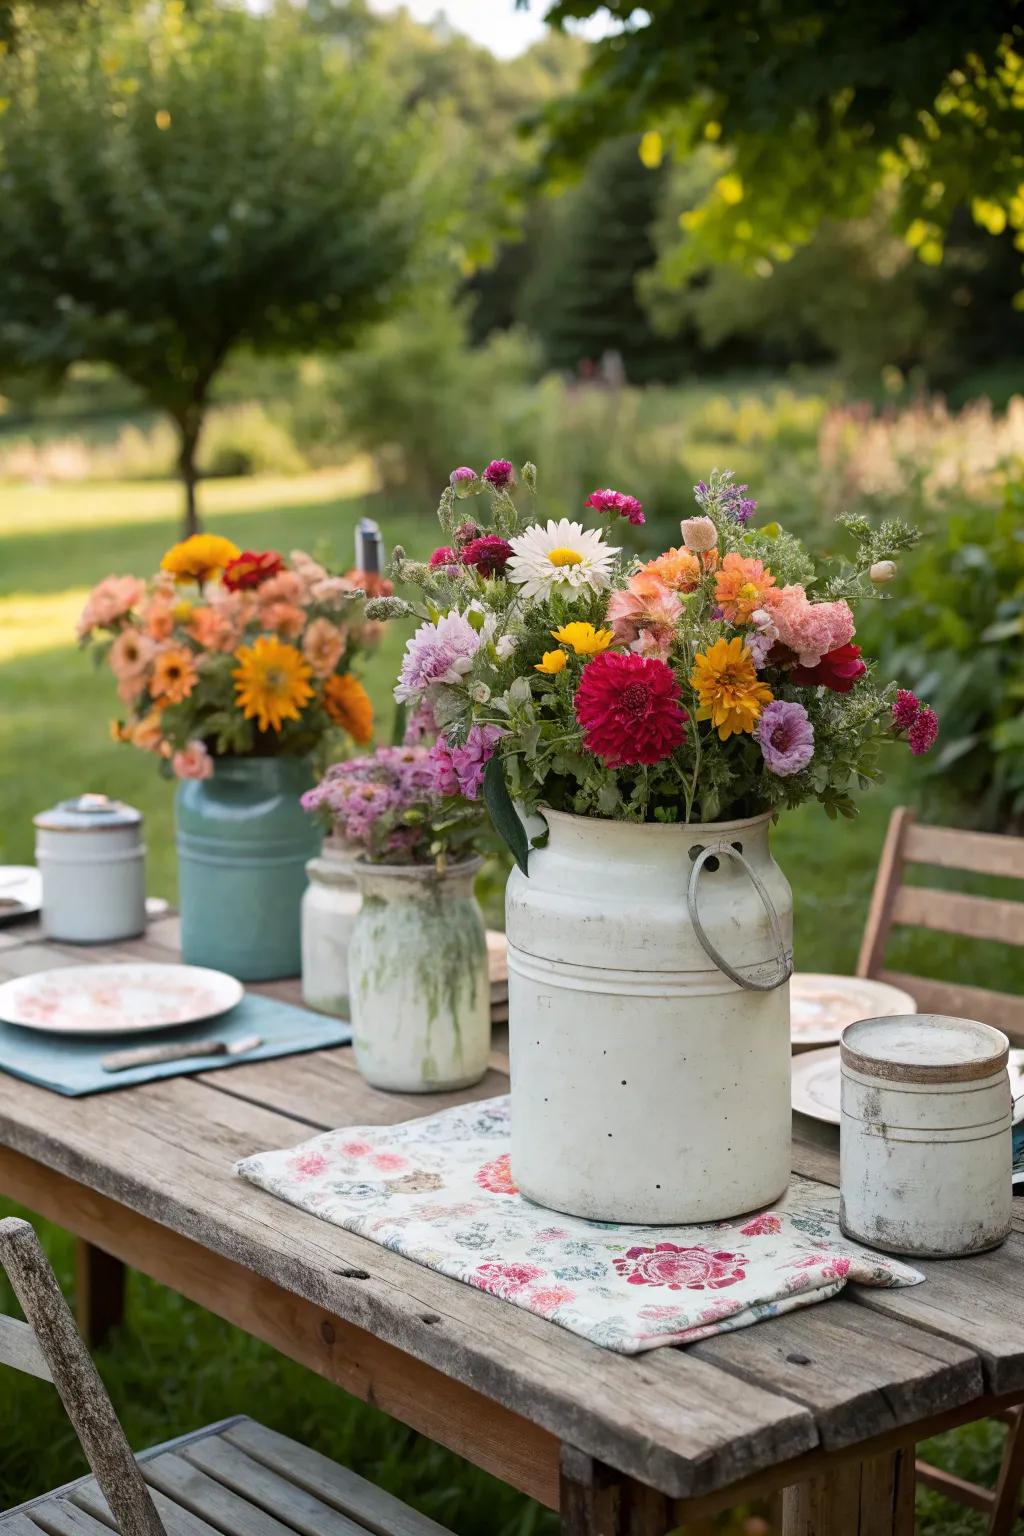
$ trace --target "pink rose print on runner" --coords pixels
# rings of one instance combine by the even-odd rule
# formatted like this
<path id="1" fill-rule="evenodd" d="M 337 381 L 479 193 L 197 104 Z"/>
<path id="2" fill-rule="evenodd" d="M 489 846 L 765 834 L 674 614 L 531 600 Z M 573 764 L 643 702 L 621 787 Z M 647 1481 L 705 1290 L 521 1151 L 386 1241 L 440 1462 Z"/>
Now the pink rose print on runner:
<path id="1" fill-rule="evenodd" d="M 779 1217 L 769 1212 L 765 1212 L 756 1216 L 748 1223 L 740 1228 L 741 1234 L 749 1236 L 756 1236 L 774 1234 L 780 1232 L 782 1228 L 782 1223 Z"/>
<path id="2" fill-rule="evenodd" d="M 822 1277 L 827 1280 L 847 1278 L 852 1263 L 849 1257 L 825 1252 L 816 1252 L 782 1266 L 793 1270 L 820 1268 Z"/>
<path id="3" fill-rule="evenodd" d="M 681 1247 L 665 1242 L 653 1248 L 633 1247 L 624 1255 L 613 1259 L 615 1270 L 631 1285 L 665 1286 L 671 1290 L 688 1289 L 720 1289 L 745 1279 L 745 1256 L 701 1246 Z"/>
<path id="4" fill-rule="evenodd" d="M 371 1160 L 372 1166 L 376 1169 L 383 1172 L 400 1172 L 408 1167 L 408 1159 L 396 1153 L 383 1152 L 375 1155 Z"/>
<path id="5" fill-rule="evenodd" d="M 325 1172 L 328 1167 L 328 1160 L 321 1152 L 312 1150 L 300 1154 L 295 1157 L 292 1164 L 292 1169 L 296 1177 L 301 1180 L 315 1177 Z"/>
<path id="6" fill-rule="evenodd" d="M 546 1273 L 542 1267 L 526 1263 L 505 1264 L 491 1262 L 478 1265 L 474 1273 L 481 1288 L 497 1296 L 507 1299 L 515 1296 L 533 1281 L 541 1278 Z"/>
<path id="7" fill-rule="evenodd" d="M 556 1310 L 561 1306 L 572 1302 L 576 1297 L 576 1292 L 565 1286 L 553 1286 L 546 1288 L 541 1288 L 530 1293 L 529 1300 L 530 1309 L 543 1315 L 548 1315 Z"/>
<path id="8" fill-rule="evenodd" d="M 373 1150 L 372 1146 L 368 1142 L 356 1140 L 351 1140 L 341 1144 L 339 1150 L 345 1155 L 353 1157 L 360 1157 L 365 1156 Z"/>
<path id="9" fill-rule="evenodd" d="M 475 1182 L 482 1188 L 492 1193 L 508 1196 L 518 1196 L 519 1191 L 512 1178 L 510 1164 L 510 1154 L 504 1154 L 497 1159 L 482 1166 L 475 1175 Z"/>

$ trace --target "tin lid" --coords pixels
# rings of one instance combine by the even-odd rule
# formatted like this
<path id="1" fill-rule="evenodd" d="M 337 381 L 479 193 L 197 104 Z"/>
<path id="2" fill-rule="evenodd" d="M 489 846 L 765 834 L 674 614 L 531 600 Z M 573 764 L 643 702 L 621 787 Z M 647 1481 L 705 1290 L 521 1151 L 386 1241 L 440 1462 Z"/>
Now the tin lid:
<path id="1" fill-rule="evenodd" d="M 922 1014 L 884 1017 L 856 1021 L 845 1028 L 841 1037 L 840 1053 L 843 1066 L 870 1077 L 918 1084 L 964 1082 L 989 1077 L 1008 1064 L 1008 1039 L 1001 1031 L 978 1021 L 938 1015 Z"/>
<path id="2" fill-rule="evenodd" d="M 34 822 L 35 827 L 47 830 L 78 831 L 96 831 L 117 829 L 141 823 L 142 815 L 137 809 L 100 793 L 87 793 L 59 802 L 57 806 L 36 816 Z"/>

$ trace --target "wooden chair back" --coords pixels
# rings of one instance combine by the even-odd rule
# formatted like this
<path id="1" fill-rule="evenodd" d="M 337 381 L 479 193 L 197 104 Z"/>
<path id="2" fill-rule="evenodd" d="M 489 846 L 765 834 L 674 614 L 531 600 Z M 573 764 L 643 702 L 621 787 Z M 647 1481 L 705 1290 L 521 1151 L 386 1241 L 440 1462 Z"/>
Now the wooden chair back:
<path id="1" fill-rule="evenodd" d="M 81 1339 L 53 1271 L 30 1224 L 13 1218 L 0 1221 L 0 1266 L 6 1273 L 28 1322 L 0 1314 L 0 1363 L 54 1384 L 122 1536 L 167 1536 L 99 1373 Z"/>
<path id="2" fill-rule="evenodd" d="M 1024 996 L 900 973 L 885 968 L 885 955 L 892 927 L 907 926 L 1024 946 L 1024 902 L 904 884 L 906 866 L 923 865 L 1024 880 L 1024 837 L 974 832 L 917 824 L 909 808 L 898 807 L 892 813 L 878 869 L 857 967 L 857 974 L 893 984 L 912 994 L 921 1011 L 976 1019 L 1004 1030 L 1013 1045 L 1024 1046 Z M 1024 962 L 1020 971 L 1024 985 Z"/>

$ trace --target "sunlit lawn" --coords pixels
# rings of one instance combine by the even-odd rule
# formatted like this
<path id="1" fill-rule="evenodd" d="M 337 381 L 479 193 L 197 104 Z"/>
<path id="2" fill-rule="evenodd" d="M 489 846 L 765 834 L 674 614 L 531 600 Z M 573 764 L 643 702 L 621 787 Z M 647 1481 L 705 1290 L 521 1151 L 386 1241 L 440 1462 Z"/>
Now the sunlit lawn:
<path id="1" fill-rule="evenodd" d="M 178 492 L 168 483 L 0 490 L 0 862 L 32 861 L 32 815 L 64 796 L 87 789 L 121 796 L 145 811 L 150 892 L 175 898 L 171 786 L 158 775 L 153 760 L 108 740 L 108 723 L 116 702 L 111 679 L 74 648 L 73 624 L 89 586 L 110 571 L 149 573 L 178 532 Z M 415 1501 L 464 1536 L 522 1536 L 556 1529 L 552 1518 L 266 1349 L 140 1277 L 133 1278 L 128 1328 L 101 1360 L 137 1447 L 253 1405 L 265 1422 L 306 1439 Z M 899 752 L 894 780 L 866 800 L 859 822 L 830 825 L 816 806 L 789 817 L 777 834 L 776 851 L 796 892 L 796 961 L 803 970 L 852 971 L 888 810 L 905 798 L 921 799 L 911 760 Z M 432 509 L 387 502 L 373 492 L 366 470 L 359 466 L 292 479 L 223 480 L 203 487 L 206 523 L 248 548 L 332 546 L 339 561 L 350 562 L 355 521 L 365 512 L 381 521 L 386 543 L 424 554 L 436 540 Z M 0 1504 L 7 1505 L 66 1478 L 71 1445 L 54 1402 L 39 1388 L 0 1378 Z M 996 987 L 1014 985 L 1010 958 L 998 948 L 917 937 L 904 940 L 892 963 Z M 1001 1430 L 987 1425 L 949 1438 L 946 1454 L 962 1474 L 992 1479 Z M 376 703 L 382 736 L 391 730 L 390 685 L 406 632 L 395 627 L 370 665 L 367 680 Z M 921 1503 L 922 1531 L 954 1533 L 982 1530 L 981 1520 L 930 1497 Z M 69 1279 L 69 1242 L 51 1229 L 47 1238 Z"/>

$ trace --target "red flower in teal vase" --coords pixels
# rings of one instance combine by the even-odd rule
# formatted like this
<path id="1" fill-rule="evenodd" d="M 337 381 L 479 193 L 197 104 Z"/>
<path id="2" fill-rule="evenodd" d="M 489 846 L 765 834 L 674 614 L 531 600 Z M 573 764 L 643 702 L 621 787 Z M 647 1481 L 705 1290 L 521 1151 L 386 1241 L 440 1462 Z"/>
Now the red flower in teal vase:
<path id="1" fill-rule="evenodd" d="M 504 1154 L 495 1160 L 485 1164 L 474 1174 L 475 1182 L 482 1188 L 492 1193 L 509 1196 L 518 1195 L 519 1191 L 512 1178 L 509 1154 Z"/>
<path id="2" fill-rule="evenodd" d="M 749 1236 L 756 1236 L 774 1234 L 781 1231 L 782 1223 L 779 1217 L 769 1212 L 762 1212 L 753 1218 L 746 1224 L 740 1228 L 741 1234 Z"/>
<path id="3" fill-rule="evenodd" d="M 478 1265 L 474 1273 L 478 1287 L 505 1299 L 513 1298 L 527 1286 L 544 1275 L 545 1271 L 542 1267 L 527 1263 L 517 1263 L 505 1264 L 491 1262 Z"/>
<path id="4" fill-rule="evenodd" d="M 633 1247 L 624 1255 L 613 1260 L 618 1275 L 633 1285 L 665 1286 L 672 1290 L 686 1289 L 697 1290 L 722 1288 L 744 1280 L 746 1259 L 743 1255 L 698 1246 L 681 1247 L 665 1242 L 653 1248 Z"/>

